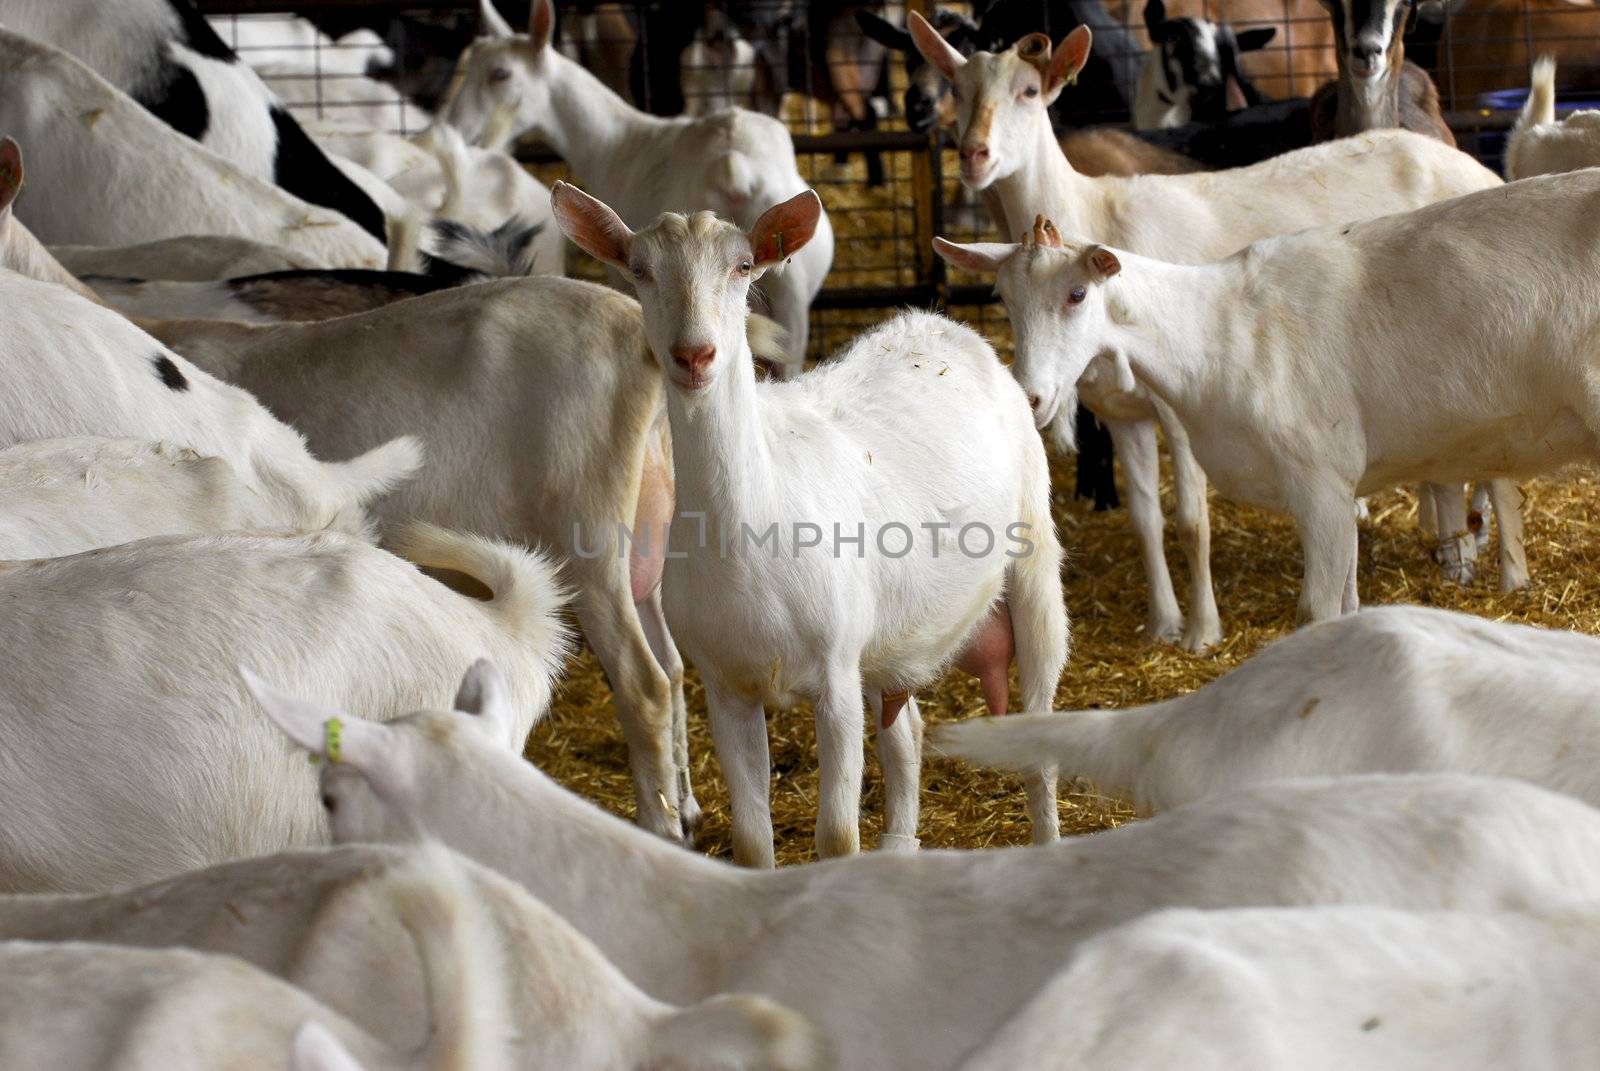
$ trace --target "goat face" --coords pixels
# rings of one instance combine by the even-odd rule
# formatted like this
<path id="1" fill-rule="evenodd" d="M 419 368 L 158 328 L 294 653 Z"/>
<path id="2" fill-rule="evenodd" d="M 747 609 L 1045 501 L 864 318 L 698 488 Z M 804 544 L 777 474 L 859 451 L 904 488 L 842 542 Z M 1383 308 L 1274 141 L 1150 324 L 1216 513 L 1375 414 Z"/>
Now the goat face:
<path id="1" fill-rule="evenodd" d="M 870 11 L 863 9 L 855 14 L 863 32 L 886 47 L 903 54 L 907 80 L 903 106 L 906 124 L 912 132 L 923 133 L 935 128 L 954 130 L 954 110 L 949 105 L 948 86 L 940 73 L 920 55 L 909 33 Z M 948 9 L 937 9 L 931 16 L 932 27 L 961 55 L 966 56 L 977 50 L 978 26 L 970 18 Z"/>
<path id="2" fill-rule="evenodd" d="M 498 150 L 509 137 L 526 129 L 544 135 L 540 120 L 550 112 L 551 81 L 555 75 L 553 39 L 555 13 L 549 0 L 533 0 L 528 33 L 480 39 L 463 52 L 458 63 L 458 73 L 443 110 L 444 122 L 460 131 L 469 143 Z"/>
<path id="3" fill-rule="evenodd" d="M 1046 109 L 1088 61 L 1091 31 L 1081 26 L 1070 33 L 1053 55 L 1048 37 L 1032 33 L 1001 53 L 980 51 L 965 57 L 920 16 L 912 12 L 908 23 L 918 51 L 950 84 L 956 112 L 962 181 L 970 188 L 979 191 L 1016 172 L 1037 139 L 1041 123 L 1048 132 L 1050 121 Z"/>
<path id="4" fill-rule="evenodd" d="M 994 273 L 1013 328 L 1014 344 L 1012 371 L 1029 398 L 1037 428 L 1044 429 L 1061 415 L 1058 437 L 1070 445 L 1078 382 L 1102 349 L 1108 321 L 1104 282 L 1121 269 L 1117 256 L 1104 246 L 1064 241 L 1051 223 L 1040 217 L 1024 243 L 979 243 L 966 246 L 936 238 L 935 249 L 952 265 L 977 273 Z M 1132 383 L 1118 383 L 1119 389 L 1132 390 Z"/>
<path id="5" fill-rule="evenodd" d="M 1411 0 L 1320 0 L 1330 15 L 1335 32 L 1339 57 L 1344 72 L 1357 89 L 1370 88 L 1375 90 L 1391 69 L 1398 69 L 1403 55 L 1403 34 L 1414 11 Z"/>

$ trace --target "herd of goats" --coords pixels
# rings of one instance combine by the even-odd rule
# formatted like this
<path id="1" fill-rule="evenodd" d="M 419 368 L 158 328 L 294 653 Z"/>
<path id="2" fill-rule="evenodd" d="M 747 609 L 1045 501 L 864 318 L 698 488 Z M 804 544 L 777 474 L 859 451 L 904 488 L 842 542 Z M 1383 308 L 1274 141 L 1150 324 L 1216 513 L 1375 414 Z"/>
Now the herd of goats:
<path id="1" fill-rule="evenodd" d="M 872 87 L 830 32 L 846 16 L 907 59 L 906 120 L 946 128 L 1001 240 L 933 243 L 952 267 L 995 279 L 1015 333 L 1009 367 L 975 329 L 930 311 L 901 311 L 807 369 L 807 315 L 833 263 L 834 232 L 782 122 L 737 102 L 740 34 L 740 4 L 659 30 L 683 63 L 668 69 L 688 115 L 651 115 L 561 47 L 552 0 L 532 0 L 524 33 L 487 2 L 441 96 L 409 102 L 426 129 L 405 138 L 349 112 L 304 125 L 240 56 L 187 0 L 0 0 L 0 987 L 0 1068 L 759 1071 L 1128 1068 L 1562 1068 L 1600 1065 L 1600 725 L 1592 699 L 1600 639 L 1410 606 L 1355 612 L 1361 497 L 1413 483 L 1447 577 L 1470 584 L 1492 512 L 1503 590 L 1529 583 L 1516 480 L 1593 459 L 1600 444 L 1600 167 L 1600 111 L 1555 118 L 1557 72 L 1584 79 L 1600 48 L 1539 59 L 1499 177 L 1453 144 L 1428 73 L 1403 56 L 1410 0 L 1323 0 L 1338 76 L 1306 97 L 1266 102 L 1244 72 L 1272 35 L 1147 6 L 1150 53 L 1120 81 L 1140 130 L 1058 127 L 1111 24 L 1098 3 L 1068 4 L 1070 27 L 1017 24 L 1026 4 L 995 0 L 973 20 L 834 4 L 812 53 L 842 127 L 870 126 Z M 1293 516 L 1305 551 L 1299 629 L 1196 693 L 1126 710 L 1052 711 L 1070 641 L 1046 447 L 1075 448 L 1080 402 L 1110 431 L 1148 581 L 1148 638 L 1199 652 L 1224 638 L 1210 576 L 1207 489 Z M 923 721 L 915 693 L 955 666 L 977 676 L 989 714 L 929 732 L 941 752 L 1022 775 L 1034 846 L 975 851 L 918 850 Z M 607 815 L 522 757 L 580 633 L 604 668 L 629 751 L 637 821 Z M 766 712 L 809 701 L 817 724 L 816 863 L 775 869 Z M 697 670 L 733 823 L 733 863 L 698 855 L 684 666 Z M 1057 771 L 1087 778 L 1153 817 L 1090 837 L 1059 839 Z M 1183 613 L 1164 557 L 1157 450 L 1173 462 L 1177 532 L 1191 581 Z M 885 789 L 878 850 L 859 854 L 865 738 L 871 728 Z M 526 132 L 559 153 L 581 184 L 540 185 L 504 148 Z M 568 242 L 606 266 L 612 286 L 563 277 Z"/>

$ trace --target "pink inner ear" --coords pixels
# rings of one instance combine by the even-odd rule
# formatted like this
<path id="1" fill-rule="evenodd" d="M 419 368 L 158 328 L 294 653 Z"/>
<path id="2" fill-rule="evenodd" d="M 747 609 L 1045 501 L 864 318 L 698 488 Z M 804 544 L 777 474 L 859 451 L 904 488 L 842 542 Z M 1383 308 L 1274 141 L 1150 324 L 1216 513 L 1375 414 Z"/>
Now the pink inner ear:
<path id="1" fill-rule="evenodd" d="M 1101 274 L 1108 277 L 1120 273 L 1120 262 L 1116 256 L 1108 250 L 1102 248 L 1091 253 L 1090 260 L 1094 268 Z"/>
<path id="2" fill-rule="evenodd" d="M 629 235 L 607 206 L 570 187 L 564 187 L 558 190 L 553 202 L 553 208 L 563 230 L 574 243 L 601 261 L 618 266 L 624 265 L 628 257 Z"/>
<path id="3" fill-rule="evenodd" d="M 820 216 L 820 200 L 809 190 L 765 212 L 752 229 L 750 237 L 755 263 L 762 264 L 776 262 L 791 256 L 808 242 L 813 235 Z"/>
<path id="4" fill-rule="evenodd" d="M 530 36 L 535 47 L 541 47 L 550 41 L 553 27 L 553 9 L 549 0 L 534 0 L 530 16 Z"/>
<path id="5" fill-rule="evenodd" d="M 1087 26 L 1080 26 L 1067 35 L 1052 60 L 1048 82 L 1050 87 L 1063 80 L 1071 80 L 1080 71 L 1088 59 L 1092 40 L 1091 32 Z"/>

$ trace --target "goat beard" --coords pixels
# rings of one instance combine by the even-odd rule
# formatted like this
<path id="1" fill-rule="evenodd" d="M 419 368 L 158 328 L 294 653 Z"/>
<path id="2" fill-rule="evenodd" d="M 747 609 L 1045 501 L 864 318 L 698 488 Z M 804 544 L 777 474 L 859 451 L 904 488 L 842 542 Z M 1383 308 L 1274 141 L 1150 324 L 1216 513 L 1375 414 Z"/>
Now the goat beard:
<path id="1" fill-rule="evenodd" d="M 1078 449 L 1076 430 L 1078 403 L 1078 396 L 1074 385 L 1064 393 L 1059 406 L 1050 423 L 1045 430 L 1056 450 L 1068 454 L 1076 454 Z"/>

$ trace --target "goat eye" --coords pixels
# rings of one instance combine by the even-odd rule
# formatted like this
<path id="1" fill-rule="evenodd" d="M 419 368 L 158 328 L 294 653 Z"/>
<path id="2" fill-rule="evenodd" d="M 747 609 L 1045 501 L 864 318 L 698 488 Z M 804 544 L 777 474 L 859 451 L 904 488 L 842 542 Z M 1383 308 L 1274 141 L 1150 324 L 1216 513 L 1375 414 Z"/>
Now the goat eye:
<path id="1" fill-rule="evenodd" d="M 753 268 L 752 262 L 748 260 L 742 260 L 737 266 L 737 270 L 739 274 L 744 275 L 750 274 Z"/>
<path id="2" fill-rule="evenodd" d="M 635 280 L 642 281 L 647 277 L 648 273 L 646 269 L 641 265 L 630 266 L 630 273 Z"/>
<path id="3" fill-rule="evenodd" d="M 336 798 L 330 794 L 322 794 L 321 799 L 322 805 L 327 812 L 331 813 L 335 811 L 337 802 Z"/>
<path id="4" fill-rule="evenodd" d="M 1069 303 L 1078 304 L 1086 300 L 1087 292 L 1086 288 L 1080 286 L 1071 290 L 1068 296 Z"/>
<path id="5" fill-rule="evenodd" d="M 1039 96 L 1040 91 L 1038 87 L 1034 86 L 1029 86 L 1024 91 L 1024 97 L 1033 98 Z"/>
<path id="6" fill-rule="evenodd" d="M 502 82 L 507 80 L 511 77 L 512 71 L 507 67 L 496 67 L 489 73 L 489 80 L 492 82 Z"/>

